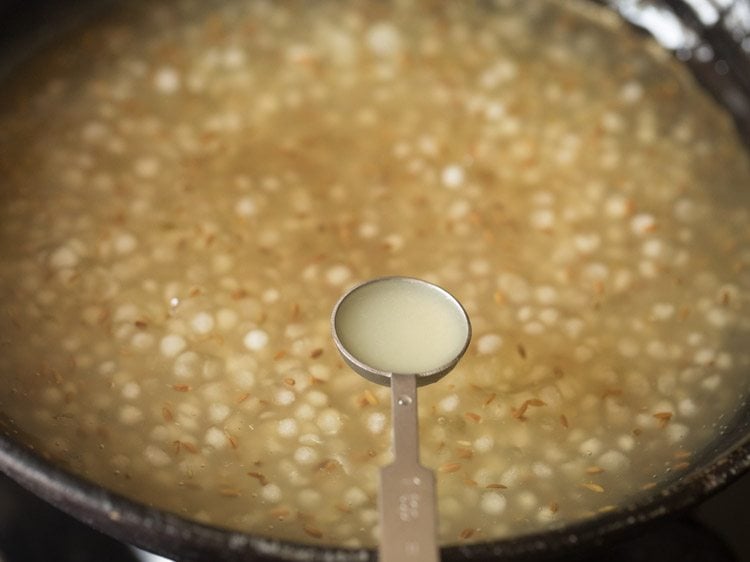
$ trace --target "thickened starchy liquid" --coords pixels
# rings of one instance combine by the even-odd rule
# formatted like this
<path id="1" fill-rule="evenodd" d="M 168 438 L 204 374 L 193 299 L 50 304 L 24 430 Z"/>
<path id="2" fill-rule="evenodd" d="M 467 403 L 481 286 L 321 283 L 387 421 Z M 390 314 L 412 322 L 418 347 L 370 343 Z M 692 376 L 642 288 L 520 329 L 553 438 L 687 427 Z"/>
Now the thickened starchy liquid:
<path id="1" fill-rule="evenodd" d="M 342 301 L 336 310 L 334 319 L 336 334 L 344 348 L 354 358 L 366 366 L 391 374 L 417 374 L 433 372 L 444 368 L 455 361 L 463 352 L 469 336 L 469 327 L 465 313 L 451 297 L 433 286 L 411 279 L 396 277 L 375 280 L 357 288 Z"/>
<path id="2" fill-rule="evenodd" d="M 433 281 L 458 297 L 472 319 L 474 341 L 452 375 L 420 391 L 421 459 L 436 470 L 442 544 L 498 539 L 569 524 L 615 509 L 694 469 L 701 453 L 747 398 L 750 363 L 750 163 L 730 121 L 670 56 L 596 7 L 572 2 L 297 2 L 177 0 L 127 3 L 22 67 L 5 85 L 0 109 L 0 420 L 5 432 L 75 473 L 137 500 L 213 525 L 316 544 L 373 545 L 377 539 L 377 469 L 390 461 L 389 389 L 367 383 L 344 365 L 330 339 L 330 311 L 344 290 L 373 276 L 406 275 Z"/>

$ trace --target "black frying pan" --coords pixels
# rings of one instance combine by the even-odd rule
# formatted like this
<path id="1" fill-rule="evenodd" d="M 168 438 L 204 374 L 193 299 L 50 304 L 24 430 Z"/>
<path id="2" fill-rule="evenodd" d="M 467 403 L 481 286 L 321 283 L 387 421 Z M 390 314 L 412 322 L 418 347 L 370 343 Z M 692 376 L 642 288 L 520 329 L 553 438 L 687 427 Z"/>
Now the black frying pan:
<path id="1" fill-rule="evenodd" d="M 124 498 L 55 466 L 22 442 L 20 430 L 0 413 L 0 470 L 42 498 L 117 539 L 181 560 L 295 560 L 337 562 L 376 560 L 375 551 L 316 547 L 284 542 L 203 525 Z M 636 532 L 657 519 L 676 514 L 696 504 L 724 487 L 750 468 L 750 404 L 746 403 L 709 448 L 701 452 L 691 469 L 656 493 L 611 512 L 563 529 L 519 537 L 515 539 L 444 548 L 441 555 L 444 561 L 479 560 L 537 560 L 576 553 L 595 552 L 618 537 Z M 731 112 L 742 137 L 750 145 L 750 55 L 740 47 L 750 31 L 734 24 L 733 10 L 750 12 L 750 0 L 738 0 L 730 5 L 715 25 L 705 26 L 696 12 L 683 0 L 657 0 L 643 3 L 671 11 L 700 38 L 701 47 L 677 53 L 707 90 Z M 12 67 L 22 62 L 24 56 L 53 37 L 65 32 L 106 7 L 109 1 L 75 0 L 36 0 L 32 1 L 0 1 L 0 79 Z M 629 6 L 631 2 L 605 2 L 616 7 Z M 637 19 L 637 11 L 631 8 L 625 16 Z M 707 45 L 714 55 L 705 57 Z"/>

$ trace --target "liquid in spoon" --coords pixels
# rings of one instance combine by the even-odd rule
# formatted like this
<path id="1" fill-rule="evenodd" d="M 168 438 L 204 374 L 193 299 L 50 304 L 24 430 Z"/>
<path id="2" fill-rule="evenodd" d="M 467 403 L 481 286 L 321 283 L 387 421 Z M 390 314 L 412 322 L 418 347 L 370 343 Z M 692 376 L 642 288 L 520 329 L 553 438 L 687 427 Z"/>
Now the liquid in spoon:
<path id="1" fill-rule="evenodd" d="M 400 277 L 389 277 L 375 280 L 361 285 L 350 292 L 337 308 L 334 329 L 343 347 L 354 359 L 376 370 L 386 373 L 411 374 L 424 374 L 443 369 L 463 355 L 470 329 L 463 309 L 452 296 L 440 288 L 416 279 Z"/>

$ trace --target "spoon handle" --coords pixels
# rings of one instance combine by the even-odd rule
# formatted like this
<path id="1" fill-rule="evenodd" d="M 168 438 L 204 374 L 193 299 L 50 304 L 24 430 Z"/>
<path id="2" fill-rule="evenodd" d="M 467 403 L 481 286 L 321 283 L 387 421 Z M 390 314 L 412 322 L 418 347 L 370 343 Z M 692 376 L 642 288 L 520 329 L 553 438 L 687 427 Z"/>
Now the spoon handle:
<path id="1" fill-rule="evenodd" d="M 419 464 L 419 445 L 416 382 L 416 375 L 393 375 L 391 379 L 394 462 L 382 468 L 380 474 L 380 524 L 381 534 L 379 552 L 379 562 L 437 562 L 439 558 L 436 536 L 437 525 L 435 479 L 433 472 Z"/>

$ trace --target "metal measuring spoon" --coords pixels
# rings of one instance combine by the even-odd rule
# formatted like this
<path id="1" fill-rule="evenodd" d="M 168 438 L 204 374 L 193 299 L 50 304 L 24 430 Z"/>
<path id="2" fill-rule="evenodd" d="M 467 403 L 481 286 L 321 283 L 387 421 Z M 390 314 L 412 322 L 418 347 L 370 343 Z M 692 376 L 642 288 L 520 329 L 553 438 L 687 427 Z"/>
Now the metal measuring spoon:
<path id="1" fill-rule="evenodd" d="M 435 482 L 434 472 L 419 463 L 419 449 L 417 387 L 437 381 L 452 370 L 466 350 L 471 337 L 471 323 L 461 304 L 449 293 L 436 285 L 417 279 L 405 277 L 384 277 L 365 282 L 348 291 L 335 306 L 332 316 L 333 338 L 346 363 L 356 372 L 372 382 L 391 386 L 394 462 L 381 469 L 379 502 L 380 522 L 379 562 L 431 562 L 439 560 Z"/>

